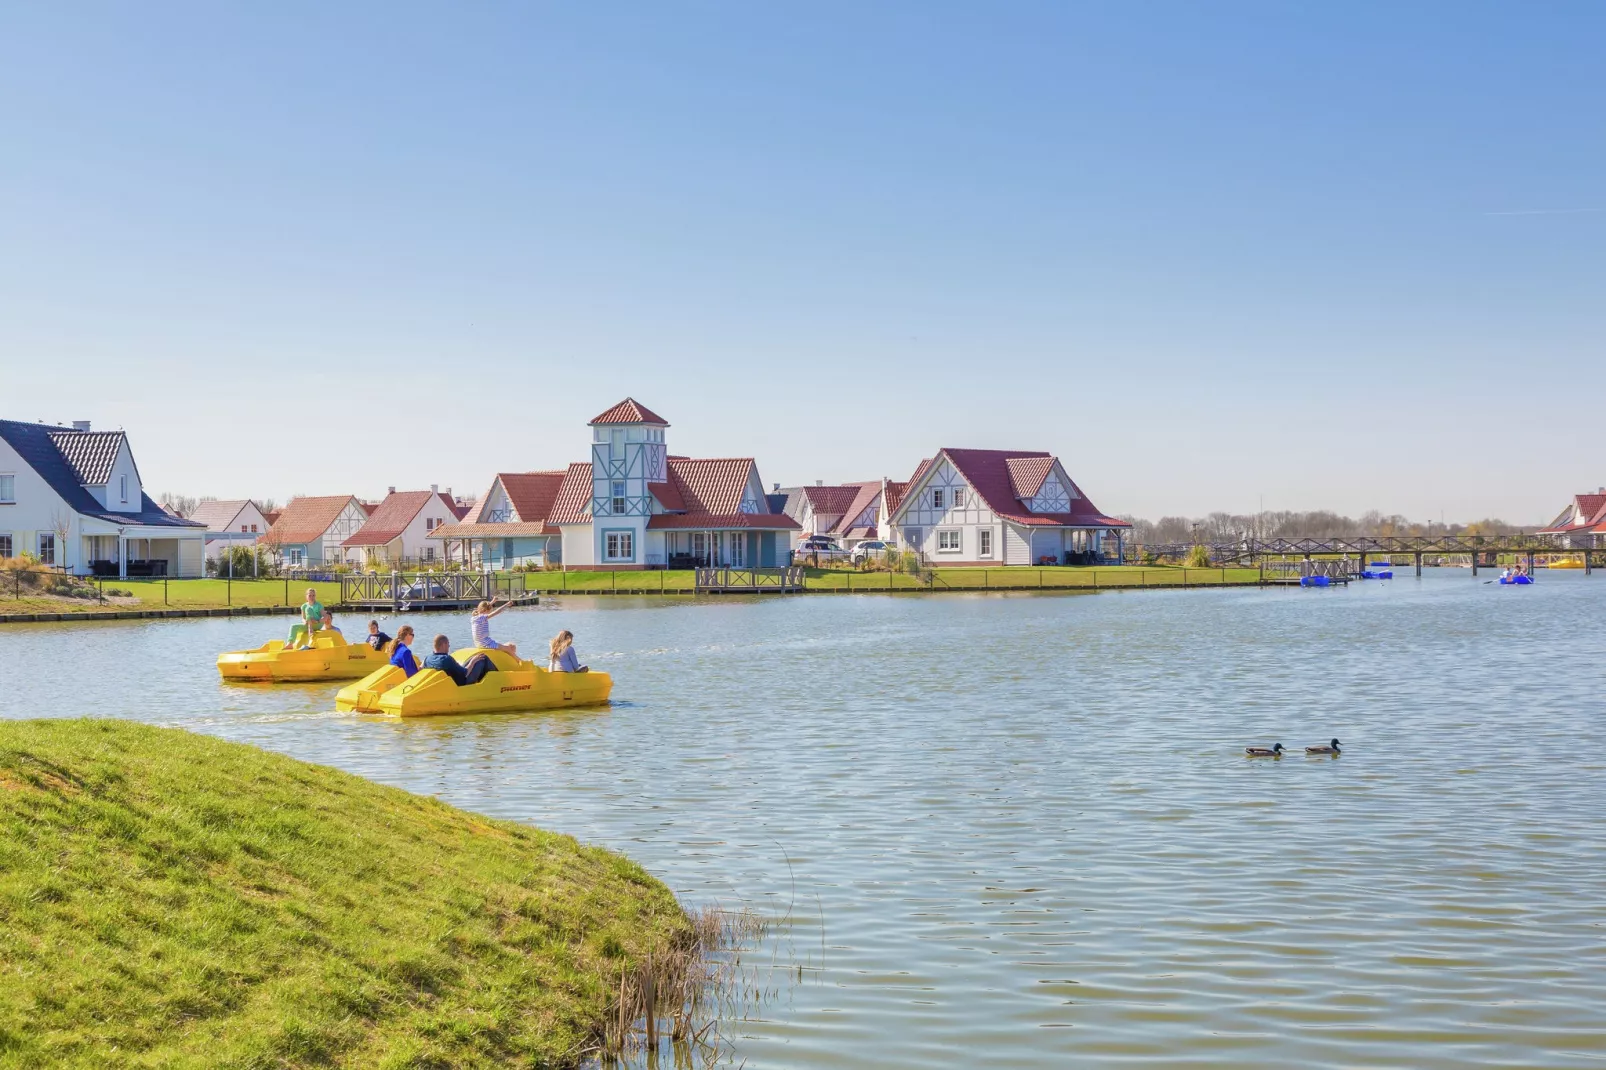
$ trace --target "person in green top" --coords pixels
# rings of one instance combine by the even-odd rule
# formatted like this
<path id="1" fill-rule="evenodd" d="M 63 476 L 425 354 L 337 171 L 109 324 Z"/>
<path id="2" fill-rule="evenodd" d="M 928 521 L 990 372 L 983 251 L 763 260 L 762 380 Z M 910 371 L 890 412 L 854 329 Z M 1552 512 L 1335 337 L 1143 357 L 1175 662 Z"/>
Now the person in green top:
<path id="1" fill-rule="evenodd" d="M 301 621 L 291 627 L 284 649 L 288 649 L 310 641 L 312 633 L 320 629 L 326 611 L 317 598 L 317 591 L 313 588 L 307 588 L 305 595 L 305 601 L 301 608 Z"/>

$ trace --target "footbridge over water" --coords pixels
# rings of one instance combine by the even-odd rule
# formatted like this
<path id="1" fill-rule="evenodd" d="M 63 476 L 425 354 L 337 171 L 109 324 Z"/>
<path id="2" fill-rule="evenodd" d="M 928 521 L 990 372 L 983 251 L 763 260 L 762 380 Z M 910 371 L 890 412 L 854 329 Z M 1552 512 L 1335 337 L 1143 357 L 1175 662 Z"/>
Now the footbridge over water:
<path id="1" fill-rule="evenodd" d="M 1469 556 L 1474 576 L 1481 565 L 1491 567 L 1501 554 L 1523 558 L 1531 572 L 1538 555 L 1556 555 L 1574 558 L 1582 556 L 1585 574 L 1591 573 L 1596 561 L 1606 561 L 1606 549 L 1568 549 L 1532 535 L 1442 535 L 1416 536 L 1368 536 L 1285 539 L 1243 539 L 1231 542 L 1202 542 L 1215 563 L 1257 563 L 1271 557 L 1303 557 L 1357 556 L 1363 570 L 1369 557 L 1411 557 L 1420 576 L 1424 557 Z M 1183 557 L 1192 552 L 1195 544 L 1145 545 L 1140 550 L 1158 557 Z"/>

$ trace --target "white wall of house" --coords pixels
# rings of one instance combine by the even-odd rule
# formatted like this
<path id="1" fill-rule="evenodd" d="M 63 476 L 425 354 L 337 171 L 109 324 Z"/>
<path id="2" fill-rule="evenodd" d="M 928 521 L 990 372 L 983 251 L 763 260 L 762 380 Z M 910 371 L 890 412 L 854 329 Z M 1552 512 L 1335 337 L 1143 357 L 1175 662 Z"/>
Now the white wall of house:
<path id="1" fill-rule="evenodd" d="M 438 494 L 432 494 L 424 506 L 400 535 L 400 555 L 409 560 L 427 560 L 441 558 L 441 541 L 427 539 L 436 526 L 457 522 L 457 518 Z"/>
<path id="2" fill-rule="evenodd" d="M 563 564 L 567 567 L 582 567 L 596 564 L 593 534 L 593 524 L 567 524 L 561 526 Z"/>
<path id="3" fill-rule="evenodd" d="M 1013 525 L 1006 525 L 1004 563 L 1008 565 L 1028 565 L 1032 563 L 1031 547 L 1026 529 Z"/>
<path id="4" fill-rule="evenodd" d="M 209 534 L 222 536 L 226 533 L 226 537 L 208 537 L 205 546 L 205 557 L 209 560 L 217 560 L 230 546 L 253 546 L 271 525 L 254 502 L 247 501 L 227 525 L 208 529 Z"/>
<path id="5" fill-rule="evenodd" d="M 79 517 L 34 469 L 23 460 L 7 442 L 0 440 L 0 477 L 10 476 L 10 480 L 0 479 L 0 484 L 10 484 L 12 501 L 0 501 L 0 537 L 10 536 L 12 557 L 25 553 L 38 555 L 40 551 L 40 535 L 47 536 L 54 553 L 54 563 L 76 570 L 81 567 Z"/>
<path id="6" fill-rule="evenodd" d="M 933 565 L 1002 560 L 1003 552 L 999 546 L 1002 524 L 954 467 L 945 460 L 933 467 L 919 483 L 909 489 L 901 506 L 902 515 L 893 527 L 892 538 L 900 547 L 923 551 Z M 992 532 L 990 554 L 983 558 L 980 531 L 984 528 Z"/>
<path id="7" fill-rule="evenodd" d="M 367 520 L 367 515 L 354 499 L 349 501 L 324 534 L 321 541 L 321 555 L 318 563 L 335 563 L 345 561 L 355 563 L 363 561 L 362 548 L 355 548 L 348 554 L 342 543 L 356 533 Z"/>

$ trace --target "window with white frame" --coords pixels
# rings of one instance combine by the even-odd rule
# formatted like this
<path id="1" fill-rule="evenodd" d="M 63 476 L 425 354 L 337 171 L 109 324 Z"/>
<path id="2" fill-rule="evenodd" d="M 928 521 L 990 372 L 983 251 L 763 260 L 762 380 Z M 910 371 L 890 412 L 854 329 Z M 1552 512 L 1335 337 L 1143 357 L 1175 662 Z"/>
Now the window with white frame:
<path id="1" fill-rule="evenodd" d="M 632 561 L 634 556 L 633 551 L 633 532 L 625 531 L 610 531 L 605 534 L 605 559 L 609 561 Z"/>
<path id="2" fill-rule="evenodd" d="M 0 503 L 10 504 L 15 502 L 15 475 L 11 473 L 0 473 Z"/>
<path id="3" fill-rule="evenodd" d="M 288 560 L 290 565 L 295 566 L 299 566 L 303 564 L 304 560 L 304 550 L 300 548 L 293 548 L 288 551 Z"/>
<path id="4" fill-rule="evenodd" d="M 993 533 L 990 528 L 982 528 L 978 530 L 978 555 L 982 558 L 990 558 L 992 555 L 992 537 Z"/>
<path id="5" fill-rule="evenodd" d="M 937 533 L 937 549 L 939 553 L 955 553 L 961 551 L 961 531 L 957 529 L 940 529 Z"/>
<path id="6" fill-rule="evenodd" d="M 944 493 L 942 489 L 937 488 L 932 490 L 932 507 L 938 511 L 944 508 Z"/>
<path id="7" fill-rule="evenodd" d="M 38 556 L 40 563 L 47 565 L 55 565 L 56 537 L 54 533 L 39 533 L 38 538 Z"/>
<path id="8" fill-rule="evenodd" d="M 0 559 L 11 558 L 15 556 L 14 549 L 13 536 L 9 533 L 0 533 Z"/>
<path id="9" fill-rule="evenodd" d="M 956 508 L 962 508 L 965 504 L 965 489 L 961 487 L 956 487 L 953 491 L 953 506 Z"/>
<path id="10" fill-rule="evenodd" d="M 120 476 L 120 501 L 127 504 L 128 498 L 128 483 L 126 474 Z"/>
<path id="11" fill-rule="evenodd" d="M 424 560 L 433 562 L 436 557 L 436 548 L 431 546 L 424 549 Z"/>
<path id="12" fill-rule="evenodd" d="M 615 515 L 623 515 L 627 512 L 626 491 L 626 485 L 624 481 L 612 481 L 611 486 L 611 493 L 612 499 L 611 512 Z"/>

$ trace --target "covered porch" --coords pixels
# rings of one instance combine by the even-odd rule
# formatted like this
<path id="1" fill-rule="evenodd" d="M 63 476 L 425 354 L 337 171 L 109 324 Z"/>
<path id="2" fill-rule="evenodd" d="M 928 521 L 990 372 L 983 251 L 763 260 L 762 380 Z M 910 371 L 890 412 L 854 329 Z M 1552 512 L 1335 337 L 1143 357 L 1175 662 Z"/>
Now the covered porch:
<path id="1" fill-rule="evenodd" d="M 1123 529 L 1104 526 L 1065 526 L 1030 529 L 1030 564 L 1039 565 L 1093 566 L 1121 562 L 1124 548 Z"/>
<path id="2" fill-rule="evenodd" d="M 672 569 L 778 567 L 787 565 L 790 546 L 789 533 L 782 531 L 717 528 L 683 529 L 649 531 L 645 561 L 646 567 Z"/>
<path id="3" fill-rule="evenodd" d="M 478 524 L 443 524 L 428 535 L 427 539 L 441 542 L 443 560 L 450 562 L 459 562 L 466 566 L 491 569 L 544 568 L 562 563 L 561 534 L 543 524 L 505 522 Z"/>
<path id="4" fill-rule="evenodd" d="M 176 578 L 195 578 L 205 575 L 205 530 L 200 528 L 178 531 L 172 528 L 115 527 L 86 524 L 82 527 L 78 572 L 84 575 L 123 578 L 169 577 Z"/>

